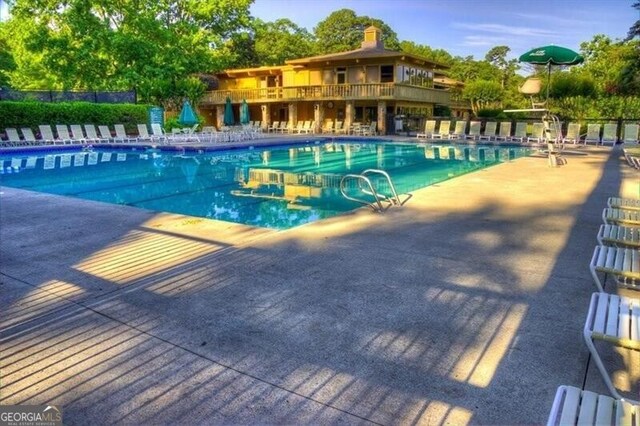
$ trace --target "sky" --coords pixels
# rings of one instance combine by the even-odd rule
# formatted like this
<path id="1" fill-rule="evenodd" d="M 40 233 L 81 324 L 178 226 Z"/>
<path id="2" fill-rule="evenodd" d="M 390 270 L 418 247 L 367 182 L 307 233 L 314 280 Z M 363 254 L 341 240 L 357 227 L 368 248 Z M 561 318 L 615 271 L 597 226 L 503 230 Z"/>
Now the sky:
<path id="1" fill-rule="evenodd" d="M 477 60 L 483 59 L 488 50 L 501 44 L 511 47 L 510 57 L 516 57 L 533 48 L 550 44 L 560 45 L 578 51 L 581 43 L 590 40 L 597 34 L 605 34 L 615 40 L 624 38 L 630 28 L 640 17 L 640 13 L 632 7 L 634 0 L 407 0 L 256 0 L 251 7 L 251 15 L 266 21 L 287 18 L 310 31 L 333 11 L 345 8 L 354 10 L 358 16 L 367 16 L 382 20 L 396 32 L 400 41 L 406 40 L 436 48 L 444 49 L 454 56 L 473 56 Z"/>

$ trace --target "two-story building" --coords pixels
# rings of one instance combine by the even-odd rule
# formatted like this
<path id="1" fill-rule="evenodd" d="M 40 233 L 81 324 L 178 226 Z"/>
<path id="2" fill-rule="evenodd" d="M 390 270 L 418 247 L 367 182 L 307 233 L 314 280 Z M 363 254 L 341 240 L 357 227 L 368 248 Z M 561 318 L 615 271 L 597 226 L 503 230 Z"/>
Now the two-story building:
<path id="1" fill-rule="evenodd" d="M 354 122 L 376 122 L 379 133 L 392 132 L 393 117 L 399 115 L 417 115 L 432 116 L 434 105 L 451 105 L 451 92 L 440 84 L 434 87 L 434 80 L 444 76 L 443 71 L 449 67 L 412 54 L 384 49 L 379 28 L 371 26 L 365 29 L 361 48 L 349 51 L 290 60 L 280 66 L 275 66 L 228 70 L 217 75 L 219 82 L 218 90 L 207 92 L 199 107 L 200 112 L 211 125 L 222 126 L 226 99 L 230 98 L 238 116 L 239 105 L 245 100 L 249 105 L 251 120 L 260 121 L 264 128 L 275 121 L 286 121 L 293 128 L 299 120 L 313 120 L 318 131 L 326 119 L 342 121 L 346 129 Z"/>

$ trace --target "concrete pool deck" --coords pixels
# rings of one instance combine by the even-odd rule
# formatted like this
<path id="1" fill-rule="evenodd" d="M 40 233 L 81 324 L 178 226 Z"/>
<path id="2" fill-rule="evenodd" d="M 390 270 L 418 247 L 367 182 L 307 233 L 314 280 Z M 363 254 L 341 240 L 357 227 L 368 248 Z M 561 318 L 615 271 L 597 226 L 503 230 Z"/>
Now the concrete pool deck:
<path id="1" fill-rule="evenodd" d="M 546 421 L 557 385 L 566 384 L 606 393 L 603 382 L 588 357 L 581 333 L 591 293 L 595 291 L 588 267 L 606 198 L 614 195 L 639 198 L 639 174 L 624 163 L 620 148 L 580 148 L 584 155 L 567 155 L 568 165 L 551 169 L 544 158 L 529 157 L 492 167 L 416 191 L 406 205 L 378 215 L 366 209 L 280 232 L 0 187 L 0 404 L 53 404 L 62 406 L 65 424 L 191 424 L 304 423 L 539 424 Z M 611 361 L 621 364 L 614 377 L 621 390 L 638 380 L 638 358 L 612 352 Z"/>

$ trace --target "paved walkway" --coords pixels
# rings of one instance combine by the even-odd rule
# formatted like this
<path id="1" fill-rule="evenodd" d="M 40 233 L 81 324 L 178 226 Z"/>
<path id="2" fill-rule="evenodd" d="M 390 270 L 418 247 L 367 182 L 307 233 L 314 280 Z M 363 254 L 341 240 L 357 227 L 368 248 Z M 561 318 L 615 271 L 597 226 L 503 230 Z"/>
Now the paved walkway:
<path id="1" fill-rule="evenodd" d="M 63 407 L 65 424 L 324 423 L 525 424 L 545 422 L 558 384 L 582 385 L 587 367 L 587 352 L 580 335 L 593 285 L 587 269 L 607 196 L 639 197 L 638 174 L 621 162 L 619 150 L 589 148 L 560 168 L 548 168 L 543 158 L 524 158 L 416 191 L 404 208 L 377 215 L 367 209 L 281 232 L 3 188 L 0 195 L 0 404 L 57 404 Z M 606 392 L 598 374 L 587 373 L 587 389 Z M 620 369 L 615 377 L 623 389 L 639 377 Z"/>

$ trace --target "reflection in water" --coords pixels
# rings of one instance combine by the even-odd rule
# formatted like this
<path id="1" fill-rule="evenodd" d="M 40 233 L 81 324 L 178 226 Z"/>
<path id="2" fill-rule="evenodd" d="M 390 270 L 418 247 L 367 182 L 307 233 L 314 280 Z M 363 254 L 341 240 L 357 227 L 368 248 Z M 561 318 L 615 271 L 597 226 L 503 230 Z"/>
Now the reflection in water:
<path id="1" fill-rule="evenodd" d="M 240 150 L 192 154 L 156 151 L 116 151 L 96 150 L 92 152 L 47 154 L 27 156 L 1 156 L 0 177 L 3 185 L 100 201 L 268 227 L 282 229 L 332 216 L 360 206 L 344 198 L 340 192 L 340 181 L 344 175 L 374 168 L 386 170 L 391 176 L 399 192 L 407 192 L 502 161 L 507 161 L 526 154 L 526 149 L 514 147 L 434 144 L 332 143 L 279 147 L 260 150 Z M 379 192 L 389 194 L 389 188 L 385 180 L 371 177 Z"/>

